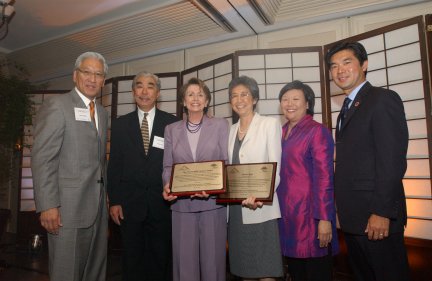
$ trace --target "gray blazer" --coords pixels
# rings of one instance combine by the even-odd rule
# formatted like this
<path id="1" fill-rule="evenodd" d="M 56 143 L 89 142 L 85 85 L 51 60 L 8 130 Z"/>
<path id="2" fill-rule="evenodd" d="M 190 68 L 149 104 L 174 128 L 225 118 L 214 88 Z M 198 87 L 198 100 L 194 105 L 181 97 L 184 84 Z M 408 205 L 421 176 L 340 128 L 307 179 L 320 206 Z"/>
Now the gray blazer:
<path id="1" fill-rule="evenodd" d="M 91 226 L 94 222 L 98 212 L 99 204 L 104 204 L 105 198 L 105 191 L 101 179 L 105 179 L 106 149 L 108 115 L 106 111 L 100 104 L 96 103 L 99 131 L 92 122 L 77 121 L 75 117 L 75 108 L 87 108 L 75 89 L 66 94 L 46 100 L 38 112 L 34 129 L 34 142 L 32 150 L 32 168 L 36 207 L 36 211 L 40 212 L 52 208 L 59 207 L 62 222 L 64 227 L 77 228 L 83 228 Z"/>
<path id="2" fill-rule="evenodd" d="M 207 161 L 222 160 L 227 162 L 228 158 L 228 124 L 227 120 L 220 118 L 209 118 L 204 116 L 199 139 L 196 151 L 196 162 Z M 165 129 L 165 148 L 163 166 L 164 166 L 163 175 L 163 180 L 164 184 L 169 183 L 173 164 L 177 163 L 194 162 L 192 152 L 188 140 L 186 128 L 186 121 L 182 120 L 168 125 Z M 191 199 L 187 197 L 180 198 L 175 201 L 171 207 L 172 211 L 183 212 L 194 212 L 211 210 L 223 207 L 223 205 L 216 205 L 215 196 L 212 196 L 208 199 Z"/>

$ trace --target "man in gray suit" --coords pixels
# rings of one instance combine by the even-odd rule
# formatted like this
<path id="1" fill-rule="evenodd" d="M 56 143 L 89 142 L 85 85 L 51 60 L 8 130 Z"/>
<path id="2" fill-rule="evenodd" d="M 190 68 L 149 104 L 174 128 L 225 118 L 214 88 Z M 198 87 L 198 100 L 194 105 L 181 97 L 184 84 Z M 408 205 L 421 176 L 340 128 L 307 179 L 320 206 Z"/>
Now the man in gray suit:
<path id="1" fill-rule="evenodd" d="M 32 154 L 32 164 L 36 209 L 40 214 L 41 225 L 48 231 L 49 261 L 49 272 L 51 281 L 101 281 L 106 279 L 107 235 L 107 217 L 106 194 L 104 184 L 106 159 L 105 152 L 107 133 L 108 115 L 104 108 L 95 101 L 103 86 L 108 67 L 103 57 L 99 53 L 85 52 L 77 58 L 73 74 L 75 88 L 67 94 L 45 100 L 38 113 L 34 130 L 34 142 Z"/>

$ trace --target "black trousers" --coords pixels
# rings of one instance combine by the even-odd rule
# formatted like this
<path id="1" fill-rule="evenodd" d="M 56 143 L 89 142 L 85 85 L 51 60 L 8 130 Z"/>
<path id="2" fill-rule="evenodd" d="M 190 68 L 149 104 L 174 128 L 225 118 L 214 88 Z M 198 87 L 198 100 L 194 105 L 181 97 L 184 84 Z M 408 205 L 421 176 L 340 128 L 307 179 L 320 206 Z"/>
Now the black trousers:
<path id="1" fill-rule="evenodd" d="M 287 257 L 286 260 L 288 268 L 288 272 L 292 281 L 332 281 L 332 276 L 333 258 L 330 254 L 324 257 L 308 258 L 293 258 Z"/>
<path id="2" fill-rule="evenodd" d="M 121 229 L 123 248 L 122 263 L 123 269 L 122 281 L 172 281 L 172 261 L 171 222 L 163 219 L 146 218 L 146 221 L 122 221 L 120 228 Z"/>
<path id="3" fill-rule="evenodd" d="M 405 281 L 409 280 L 409 268 L 406 250 L 404 243 L 404 237 L 403 232 L 392 234 L 388 237 L 382 240 L 373 241 L 368 239 L 367 235 L 355 235 L 344 233 L 344 235 L 348 250 L 348 258 L 356 280 L 359 281 L 385 281 L 389 280 L 394 281 Z"/>

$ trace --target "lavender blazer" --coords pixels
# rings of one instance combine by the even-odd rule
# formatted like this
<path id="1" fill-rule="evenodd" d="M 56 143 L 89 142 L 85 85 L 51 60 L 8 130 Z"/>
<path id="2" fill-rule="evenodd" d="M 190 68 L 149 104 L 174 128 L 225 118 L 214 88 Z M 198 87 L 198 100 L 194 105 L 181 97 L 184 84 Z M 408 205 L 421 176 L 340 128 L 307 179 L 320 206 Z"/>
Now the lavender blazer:
<path id="1" fill-rule="evenodd" d="M 222 160 L 227 161 L 228 157 L 228 136 L 229 126 L 227 120 L 220 118 L 211 118 L 204 115 L 196 152 L 196 162 L 205 161 Z M 171 175 L 172 165 L 176 163 L 195 162 L 193 158 L 192 152 L 188 141 L 186 125 L 186 120 L 182 120 L 166 126 L 165 131 L 165 135 L 163 168 L 163 179 L 164 185 L 168 183 Z M 179 198 L 172 204 L 171 209 L 178 212 L 194 212 L 211 210 L 223 207 L 223 205 L 216 205 L 215 196 L 211 196 L 207 199 L 198 199 L 200 198 L 191 199 L 188 197 Z"/>

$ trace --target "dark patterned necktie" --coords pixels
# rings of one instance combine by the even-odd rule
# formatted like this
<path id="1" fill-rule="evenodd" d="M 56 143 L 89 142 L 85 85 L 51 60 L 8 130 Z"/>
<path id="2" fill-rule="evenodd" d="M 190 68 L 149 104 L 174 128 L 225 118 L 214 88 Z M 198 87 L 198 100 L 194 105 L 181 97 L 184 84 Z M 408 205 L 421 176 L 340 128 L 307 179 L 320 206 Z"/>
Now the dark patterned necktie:
<path id="1" fill-rule="evenodd" d="M 344 100 L 340 113 L 340 129 L 343 125 L 343 123 L 346 117 L 347 113 L 349 109 L 349 105 L 351 101 L 351 99 L 347 97 Z"/>
<path id="2" fill-rule="evenodd" d="M 148 152 L 150 140 L 149 137 L 149 130 L 147 118 L 148 113 L 144 113 L 144 117 L 142 121 L 141 128 L 141 134 L 143 139 L 144 149 L 147 154 Z"/>

